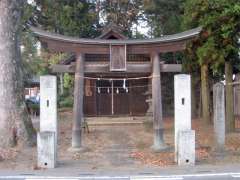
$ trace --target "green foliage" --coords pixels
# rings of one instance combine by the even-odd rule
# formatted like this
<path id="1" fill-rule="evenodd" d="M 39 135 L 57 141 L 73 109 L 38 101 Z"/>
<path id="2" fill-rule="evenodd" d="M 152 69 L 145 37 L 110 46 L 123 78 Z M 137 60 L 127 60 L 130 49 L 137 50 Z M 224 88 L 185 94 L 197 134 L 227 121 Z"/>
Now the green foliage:
<path id="1" fill-rule="evenodd" d="M 87 1 L 81 0 L 58 0 L 54 1 L 50 0 L 34 0 L 32 4 L 25 4 L 24 12 L 22 20 L 23 30 L 21 34 L 22 50 L 23 67 L 25 76 L 25 80 L 32 77 L 30 76 L 46 74 L 50 73 L 50 66 L 57 63 L 67 55 L 59 53 L 50 53 L 41 49 L 41 53 L 38 53 L 39 49 L 38 41 L 36 40 L 28 29 L 28 24 L 40 26 L 45 29 L 58 33 L 67 35 L 83 37 L 95 37 L 99 35 L 98 26 L 98 19 L 97 15 L 95 11 L 95 4 Z"/>
<path id="2" fill-rule="evenodd" d="M 198 59 L 198 64 L 208 64 L 212 69 L 214 73 L 220 72 L 223 65 L 225 61 L 230 61 L 234 64 L 239 64 L 239 58 L 238 54 L 239 50 L 239 45 L 238 43 L 240 27 L 240 0 L 187 0 L 185 4 L 184 19 L 184 27 L 187 29 L 199 26 L 203 28 L 199 38 L 189 45 L 187 51 L 192 63 L 194 59 Z"/>
<path id="3" fill-rule="evenodd" d="M 99 26 L 97 13 L 95 10 L 95 3 L 85 0 L 58 0 L 54 1 L 50 0 L 35 0 L 36 4 L 35 8 L 36 19 L 36 23 L 42 25 L 45 29 L 53 31 L 60 34 L 75 36 L 82 37 L 96 37 L 99 33 L 97 27 Z"/>
<path id="4" fill-rule="evenodd" d="M 72 96 L 68 96 L 64 98 L 63 97 L 62 101 L 59 101 L 59 107 L 61 108 L 66 107 L 64 108 L 69 107 L 73 107 L 73 97 Z"/>
<path id="5" fill-rule="evenodd" d="M 22 45 L 23 49 L 22 54 L 24 65 L 23 65 L 26 76 L 25 79 L 28 79 L 35 75 L 40 75 L 47 74 L 51 73 L 50 69 L 51 65 L 59 63 L 63 59 L 67 57 L 67 54 L 57 53 L 51 53 L 41 48 L 41 53 L 38 53 L 39 49 L 37 41 L 28 30 L 27 23 L 36 26 L 40 26 L 44 29 L 61 34 L 72 36 L 93 38 L 99 35 L 99 24 L 98 13 L 96 10 L 96 3 L 84 0 L 54 0 L 56 1 L 48 0 L 34 0 L 32 4 L 26 4 L 23 21 L 24 26 L 24 30 L 22 34 Z M 64 89 L 66 93 L 61 99 L 60 104 L 62 106 L 71 106 L 73 101 L 72 99 L 73 83 L 73 77 L 68 74 L 64 74 Z"/>
<path id="6" fill-rule="evenodd" d="M 33 17 L 34 7 L 31 5 L 26 3 L 25 6 L 22 21 L 21 41 L 21 45 L 22 67 L 24 74 L 24 79 L 26 80 L 32 78 L 32 76 L 39 75 L 47 74 L 50 72 L 49 67 L 53 64 L 54 64 L 58 63 L 61 59 L 65 57 L 65 55 L 61 53 L 53 54 L 51 54 L 42 50 L 41 55 L 40 52 L 39 45 L 40 45 L 37 40 L 33 35 L 28 29 L 28 25 L 30 21 L 31 21 Z"/>
<path id="7" fill-rule="evenodd" d="M 38 110 L 39 112 L 40 106 L 41 105 L 37 104 L 30 103 L 26 106 L 29 106 L 27 107 L 33 110 L 33 111 L 37 111 Z"/>
<path id="8" fill-rule="evenodd" d="M 63 80 L 64 94 L 60 95 L 58 101 L 59 99 L 59 106 L 62 107 L 72 107 L 73 105 L 73 94 L 74 80 L 74 76 L 73 76 L 68 73 L 64 73 Z"/>
<path id="9" fill-rule="evenodd" d="M 181 31 L 181 23 L 182 19 L 181 17 L 183 10 L 183 0 L 144 0 L 143 3 L 144 16 L 146 19 L 151 28 L 151 36 L 156 37 L 160 37 L 161 35 L 172 34 L 176 33 Z"/>
<path id="10" fill-rule="evenodd" d="M 64 77 L 64 85 L 63 85 L 65 89 L 66 89 L 70 90 L 73 86 L 74 80 L 73 75 L 72 77 L 69 73 L 65 73 L 63 79 Z"/>
<path id="11" fill-rule="evenodd" d="M 21 48 L 22 64 L 24 76 L 24 79 L 29 79 L 39 71 L 40 56 L 39 58 L 37 55 L 37 48 L 35 39 L 31 34 L 29 31 L 25 31 L 21 33 Z"/>
<path id="12" fill-rule="evenodd" d="M 66 57 L 67 57 L 67 55 L 63 53 L 50 53 L 46 51 L 42 51 L 41 54 L 40 69 L 41 71 L 37 73 L 41 75 L 46 74 L 50 74 L 51 72 L 50 67 L 51 69 L 51 65 L 57 64 Z"/>
<path id="13" fill-rule="evenodd" d="M 21 52 L 22 66 L 21 68 L 23 72 L 24 77 L 25 81 L 26 79 L 30 79 L 36 71 L 36 69 L 38 69 L 37 65 L 39 61 L 39 57 L 37 57 L 37 42 L 35 38 L 33 37 L 31 33 L 28 29 L 28 22 L 30 18 L 31 20 L 32 13 L 33 11 L 32 6 L 27 3 L 25 3 L 22 17 L 21 22 L 21 28 L 19 32 L 20 32 Z"/>
<path id="14" fill-rule="evenodd" d="M 168 53 L 161 53 L 160 55 L 160 59 L 162 60 L 167 64 L 182 64 L 184 58 L 184 54 L 181 52 L 173 52 L 175 53 L 171 52 L 166 52 Z"/>
<path id="15" fill-rule="evenodd" d="M 65 94 L 59 96 L 58 99 L 58 104 L 60 108 L 65 107 L 73 107 L 73 101 L 74 103 L 73 96 L 68 94 L 69 93 L 65 93 Z"/>

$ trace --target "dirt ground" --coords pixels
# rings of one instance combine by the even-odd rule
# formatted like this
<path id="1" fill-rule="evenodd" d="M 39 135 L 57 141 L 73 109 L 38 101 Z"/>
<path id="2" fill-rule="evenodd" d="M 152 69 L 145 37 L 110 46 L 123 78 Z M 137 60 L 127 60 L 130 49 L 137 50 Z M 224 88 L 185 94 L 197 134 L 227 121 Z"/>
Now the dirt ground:
<path id="1" fill-rule="evenodd" d="M 163 166 L 172 166 L 176 165 L 174 162 L 174 127 L 173 118 L 164 118 L 165 134 L 165 142 L 171 147 L 169 151 L 165 152 L 157 153 L 152 152 L 151 147 L 153 140 L 153 135 L 152 126 L 149 122 L 124 125 L 89 125 L 90 133 L 85 132 L 83 135 L 83 145 L 86 149 L 86 152 L 78 153 L 69 152 L 68 149 L 71 145 L 71 129 L 72 111 L 60 112 L 59 125 L 58 162 L 63 165 L 73 166 L 83 165 L 91 169 L 112 168 L 117 169 L 123 167 L 127 168 L 136 167 L 142 167 L 146 166 L 150 167 Z M 192 128 L 196 130 L 196 152 L 197 164 L 223 164 L 240 163 L 240 133 L 238 132 L 228 134 L 226 138 L 226 151 L 222 154 L 217 153 L 214 147 L 213 126 L 204 127 L 199 119 L 192 120 Z M 8 150 L 0 150 L 2 158 L 0 158 L 0 169 L 27 170 L 37 169 L 36 164 L 36 147 L 32 148 L 23 148 L 20 144 L 16 147 Z M 135 117 L 133 121 L 143 121 L 143 117 Z M 105 120 L 117 121 L 120 119 L 109 118 Z M 39 122 L 35 122 L 35 126 L 39 128 Z M 96 117 L 93 121 L 99 121 Z M 104 121 L 103 117 L 100 121 Z"/>

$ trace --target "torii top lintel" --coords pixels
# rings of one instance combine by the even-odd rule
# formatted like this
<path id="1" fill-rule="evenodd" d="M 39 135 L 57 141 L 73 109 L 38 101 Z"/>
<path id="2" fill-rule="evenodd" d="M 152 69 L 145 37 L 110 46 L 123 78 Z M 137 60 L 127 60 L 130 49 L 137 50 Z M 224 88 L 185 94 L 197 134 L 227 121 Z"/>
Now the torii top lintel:
<path id="1" fill-rule="evenodd" d="M 57 34 L 48 32 L 35 27 L 31 27 L 31 29 L 36 36 L 44 43 L 46 43 L 48 49 L 53 51 L 62 52 L 67 52 L 80 53 L 78 52 L 89 54 L 109 54 L 109 50 L 112 45 L 122 45 L 126 46 L 128 54 L 149 54 L 153 52 L 158 52 L 156 53 L 165 52 L 172 52 L 184 50 L 186 46 L 186 42 L 193 39 L 199 35 L 201 28 L 197 28 L 186 31 L 181 33 L 170 35 L 163 36 L 159 38 L 149 39 L 140 40 L 140 39 L 99 39 L 92 39 L 76 38 Z"/>

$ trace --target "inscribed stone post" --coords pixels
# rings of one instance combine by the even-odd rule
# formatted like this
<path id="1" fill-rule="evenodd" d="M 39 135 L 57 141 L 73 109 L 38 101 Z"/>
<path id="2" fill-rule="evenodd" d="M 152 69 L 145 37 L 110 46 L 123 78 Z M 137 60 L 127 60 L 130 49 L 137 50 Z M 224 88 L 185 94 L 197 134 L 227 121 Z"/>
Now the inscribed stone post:
<path id="1" fill-rule="evenodd" d="M 214 115 L 214 132 L 216 145 L 218 150 L 224 150 L 225 140 L 225 101 L 224 84 L 222 83 L 216 83 L 213 88 L 213 93 Z"/>
<path id="2" fill-rule="evenodd" d="M 56 164 L 56 155 L 55 157 L 56 149 L 55 143 L 56 139 L 55 136 L 55 132 L 47 131 L 43 131 L 45 132 L 39 132 L 37 138 L 38 163 L 38 167 L 45 168 L 55 168 Z"/>
<path id="3" fill-rule="evenodd" d="M 55 141 L 54 139 L 55 145 L 55 151 L 57 148 L 57 136 L 58 132 L 57 117 L 57 80 L 56 76 L 47 75 L 45 76 L 41 76 L 40 79 L 40 132 L 46 132 L 44 131 L 54 132 L 55 136 Z M 57 155 L 57 152 L 55 152 L 55 159 Z"/>
<path id="4" fill-rule="evenodd" d="M 194 165 L 195 163 L 195 131 L 193 130 L 189 130 L 185 131 L 179 131 L 178 136 L 178 155 L 177 157 L 178 165 L 182 166 L 189 165 Z"/>
<path id="5" fill-rule="evenodd" d="M 191 80 L 190 75 L 182 74 L 178 75 L 175 75 L 174 78 L 174 90 L 175 118 L 174 116 L 175 122 L 175 161 L 177 161 L 178 149 L 178 135 L 180 131 L 192 130 L 191 129 Z"/>
<path id="6" fill-rule="evenodd" d="M 45 76 L 41 76 L 40 79 L 40 130 L 41 132 L 46 131 L 52 131 L 56 133 L 57 133 L 57 80 L 56 76 L 47 75 Z"/>

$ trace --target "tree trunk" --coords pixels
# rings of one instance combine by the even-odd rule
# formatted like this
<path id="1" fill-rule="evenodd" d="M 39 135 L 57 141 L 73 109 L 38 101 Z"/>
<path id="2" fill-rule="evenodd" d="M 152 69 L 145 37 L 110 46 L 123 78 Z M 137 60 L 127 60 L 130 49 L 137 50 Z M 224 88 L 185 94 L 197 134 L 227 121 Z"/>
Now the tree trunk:
<path id="1" fill-rule="evenodd" d="M 25 142 L 29 142 L 34 143 L 36 136 L 31 121 L 26 113 L 26 107 L 24 102 L 22 77 L 21 66 L 20 50 L 19 43 L 19 33 L 20 27 L 21 13 L 23 9 L 24 0 L 1 0 L 0 3 L 0 63 L 0 103 L 1 101 L 0 110 L 0 147 L 8 147 L 12 146 L 16 144 L 18 140 L 22 140 Z"/>
<path id="2" fill-rule="evenodd" d="M 204 64 L 201 67 L 201 90 L 202 106 L 202 117 L 205 124 L 209 124 L 211 122 L 210 117 L 210 100 L 209 83 L 208 65 Z"/>
<path id="3" fill-rule="evenodd" d="M 192 113 L 192 118 L 196 118 L 197 113 L 196 110 L 197 109 L 196 106 L 197 108 L 196 101 L 197 103 L 196 98 L 196 90 L 195 92 L 196 86 L 196 79 L 197 81 L 195 74 L 193 73 L 191 73 L 191 107 L 192 105 L 191 109 Z"/>
<path id="4" fill-rule="evenodd" d="M 234 109 L 233 105 L 234 101 L 233 92 L 233 85 L 231 83 L 234 81 L 232 80 L 233 74 L 233 68 L 231 63 L 226 61 L 225 64 L 225 70 L 226 88 L 226 131 L 229 132 L 233 132 L 235 128 L 234 113 Z"/>
<path id="5" fill-rule="evenodd" d="M 198 95 L 200 98 L 199 97 L 198 108 L 198 112 L 197 117 L 200 119 L 202 116 L 202 97 L 201 93 L 202 95 L 201 88 L 200 86 L 200 90 Z"/>

